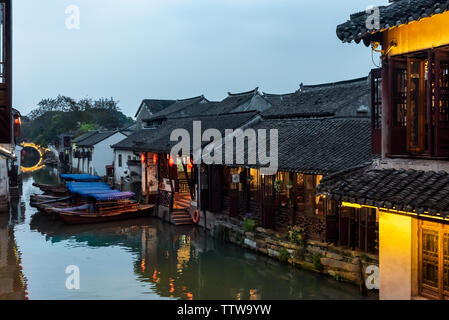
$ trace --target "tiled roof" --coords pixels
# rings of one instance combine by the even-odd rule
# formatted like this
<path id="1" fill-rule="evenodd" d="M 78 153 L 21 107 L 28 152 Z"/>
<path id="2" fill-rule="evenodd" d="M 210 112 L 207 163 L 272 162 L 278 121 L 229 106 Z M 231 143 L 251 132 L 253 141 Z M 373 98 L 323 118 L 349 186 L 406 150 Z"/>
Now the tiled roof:
<path id="1" fill-rule="evenodd" d="M 208 129 L 216 129 L 220 131 L 223 137 L 225 129 L 235 129 L 240 127 L 255 117 L 258 114 L 255 112 L 243 112 L 239 113 L 229 114 L 214 116 L 208 116 L 173 119 L 168 120 L 161 129 L 154 140 L 146 141 L 144 145 L 141 146 L 140 150 L 146 150 L 156 152 L 170 152 L 171 148 L 178 142 L 170 142 L 170 136 L 174 129 L 186 129 L 190 134 L 192 140 L 193 138 L 193 121 L 201 121 L 202 132 Z M 202 143 L 202 145 L 206 145 L 208 143 Z"/>
<path id="2" fill-rule="evenodd" d="M 148 110 L 149 114 L 154 114 L 161 111 L 167 107 L 171 105 L 176 102 L 176 100 L 172 100 L 154 99 L 144 99 L 136 113 L 135 117 L 137 117 L 143 106 L 150 110 Z"/>
<path id="3" fill-rule="evenodd" d="M 340 40 L 344 42 L 349 42 L 354 41 L 358 43 L 364 38 L 380 31 L 422 19 L 437 14 L 443 13 L 449 9 L 449 0 L 395 0 L 387 6 L 380 6 L 380 28 L 371 30 L 367 28 L 367 23 L 368 17 L 373 13 L 364 11 L 352 14 L 349 21 L 338 26 L 337 29 L 337 35 Z"/>
<path id="4" fill-rule="evenodd" d="M 445 172 L 384 169 L 382 170 L 372 170 L 347 175 L 344 177 L 338 174 L 323 178 L 319 187 L 319 192 L 323 194 L 328 194 L 332 199 L 364 205 L 374 206 L 380 208 L 391 209 L 399 211 L 414 212 L 421 214 L 427 212 L 433 215 L 438 213 L 444 216 L 449 215 L 449 174 Z"/>
<path id="5" fill-rule="evenodd" d="M 145 121 L 156 119 L 165 118 L 172 116 L 179 116 L 180 113 L 185 109 L 197 106 L 199 104 L 202 102 L 207 104 L 208 100 L 202 95 L 201 96 L 185 99 L 180 100 L 176 100 L 175 103 L 174 103 L 160 111 L 150 116 L 146 119 L 142 119 Z"/>
<path id="6" fill-rule="evenodd" d="M 258 94 L 258 88 L 254 88 L 256 89 L 250 91 L 238 93 L 232 93 L 228 92 L 228 96 L 220 102 L 218 103 L 206 113 L 209 115 L 213 115 L 224 114 L 234 112 L 238 109 L 242 109 L 236 111 L 254 111 L 244 107 L 243 104 L 248 104 L 254 96 Z"/>
<path id="7" fill-rule="evenodd" d="M 267 137 L 269 137 L 268 129 L 278 129 L 278 162 L 279 170 L 315 174 L 327 174 L 362 165 L 369 165 L 372 161 L 370 120 L 366 119 L 344 118 L 312 118 L 310 119 L 265 119 L 250 127 L 256 130 L 261 129 L 267 129 Z M 257 154 L 256 148 L 245 145 L 245 150 L 237 149 L 236 153 L 245 153 L 246 160 L 248 152 Z"/>
<path id="8" fill-rule="evenodd" d="M 369 106 L 371 97 L 370 94 L 370 84 L 367 77 L 362 78 L 326 84 L 304 86 L 295 93 L 280 96 L 274 99 L 273 95 L 268 96 L 268 100 L 273 101 L 273 107 L 263 112 L 263 117 L 274 118 L 289 118 L 302 117 L 325 116 L 357 116 L 357 109 L 361 106 Z"/>
<path id="9" fill-rule="evenodd" d="M 193 121 L 202 121 L 201 125 L 203 131 L 209 128 L 214 128 L 224 132 L 225 129 L 233 129 L 237 128 L 256 116 L 257 112 L 242 112 L 231 114 L 207 116 L 209 115 L 198 116 L 192 117 L 170 118 L 162 125 L 156 129 L 143 129 L 131 135 L 127 138 L 112 146 L 112 147 L 116 149 L 141 151 L 158 152 L 170 152 L 172 146 L 176 144 L 176 142 L 170 142 L 170 136 L 174 129 L 186 129 L 190 134 L 192 136 Z"/>
<path id="10" fill-rule="evenodd" d="M 152 135 L 156 133 L 158 131 L 155 129 L 142 129 L 137 131 L 136 131 L 130 135 L 126 138 L 115 144 L 111 146 L 112 148 L 122 150 L 133 150 L 137 147 L 135 146 L 141 145 L 147 140 L 152 138 Z"/>
<path id="11" fill-rule="evenodd" d="M 263 92 L 263 97 L 267 100 L 273 105 L 277 105 L 285 99 L 286 99 L 294 95 L 297 92 L 282 94 L 272 94 Z"/>
<path id="12" fill-rule="evenodd" d="M 99 131 L 90 131 L 88 132 L 87 132 L 83 134 L 82 134 L 74 139 L 72 139 L 72 143 L 79 143 L 93 135 L 97 133 Z"/>
<path id="13" fill-rule="evenodd" d="M 118 132 L 119 131 L 105 131 L 101 132 L 97 132 L 94 134 L 85 139 L 78 143 L 77 144 L 78 146 L 83 147 L 88 147 L 93 146 L 102 141 L 108 138 Z"/>

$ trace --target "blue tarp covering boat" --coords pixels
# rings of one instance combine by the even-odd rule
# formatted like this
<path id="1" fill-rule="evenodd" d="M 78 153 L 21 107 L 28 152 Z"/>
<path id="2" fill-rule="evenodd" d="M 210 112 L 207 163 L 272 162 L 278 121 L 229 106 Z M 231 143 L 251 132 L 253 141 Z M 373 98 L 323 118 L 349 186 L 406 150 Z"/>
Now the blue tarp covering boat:
<path id="1" fill-rule="evenodd" d="M 97 200 L 103 201 L 114 200 L 120 200 L 133 198 L 136 195 L 132 192 L 114 192 L 115 190 L 112 190 L 113 192 L 107 193 L 94 193 L 90 195 Z"/>
<path id="2" fill-rule="evenodd" d="M 60 175 L 61 179 L 68 181 L 72 181 L 83 182 L 81 181 L 88 182 L 92 182 L 101 181 L 101 177 L 88 174 L 62 174 Z"/>
<path id="3" fill-rule="evenodd" d="M 117 200 L 130 199 L 136 195 L 132 192 L 119 192 L 121 191 L 111 189 L 108 185 L 102 182 L 89 182 L 91 183 L 83 182 L 69 182 L 65 185 L 71 193 L 73 195 L 77 194 L 84 198 L 88 198 L 90 197 L 100 201 L 113 200 Z"/>

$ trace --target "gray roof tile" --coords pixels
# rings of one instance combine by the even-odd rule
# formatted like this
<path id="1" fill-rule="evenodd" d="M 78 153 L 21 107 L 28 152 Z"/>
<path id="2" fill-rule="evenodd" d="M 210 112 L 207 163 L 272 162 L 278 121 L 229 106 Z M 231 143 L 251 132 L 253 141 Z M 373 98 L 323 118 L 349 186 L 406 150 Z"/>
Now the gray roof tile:
<path id="1" fill-rule="evenodd" d="M 338 26 L 337 29 L 337 35 L 340 40 L 344 42 L 349 42 L 354 41 L 358 43 L 364 38 L 369 36 L 382 30 L 419 20 L 423 18 L 442 13 L 449 9 L 449 0 L 395 0 L 387 6 L 380 6 L 380 28 L 371 30 L 367 29 L 366 22 L 368 18 L 369 14 L 364 11 L 352 14 L 349 21 Z"/>

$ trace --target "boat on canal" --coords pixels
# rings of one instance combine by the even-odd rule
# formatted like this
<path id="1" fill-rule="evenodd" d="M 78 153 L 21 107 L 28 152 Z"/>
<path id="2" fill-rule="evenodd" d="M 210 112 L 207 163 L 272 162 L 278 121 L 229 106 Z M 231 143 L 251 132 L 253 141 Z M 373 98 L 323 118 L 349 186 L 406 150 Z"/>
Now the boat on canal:
<path id="1" fill-rule="evenodd" d="M 77 175 L 61 175 L 61 178 L 65 181 L 64 184 L 55 186 L 45 185 L 36 185 L 45 193 L 42 195 L 32 195 L 30 198 L 30 205 L 54 218 L 61 218 L 66 224 L 80 224 L 99 223 L 141 217 L 152 213 L 154 205 L 143 205 L 132 199 L 136 196 L 133 192 L 122 192 L 112 189 L 107 184 L 98 181 L 99 177 L 88 175 Z M 59 191 L 63 189 L 67 190 L 61 198 Z M 54 190 L 59 192 L 51 194 Z"/>

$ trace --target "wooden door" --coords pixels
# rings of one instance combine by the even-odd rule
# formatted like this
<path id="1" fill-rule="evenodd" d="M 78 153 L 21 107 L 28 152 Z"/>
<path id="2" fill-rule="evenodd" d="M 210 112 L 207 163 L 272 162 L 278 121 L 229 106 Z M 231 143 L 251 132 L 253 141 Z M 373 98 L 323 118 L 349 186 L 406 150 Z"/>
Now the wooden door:
<path id="1" fill-rule="evenodd" d="M 433 299 L 449 299 L 449 229 L 447 225 L 432 222 L 420 221 L 419 228 L 419 289 L 421 295 Z"/>

